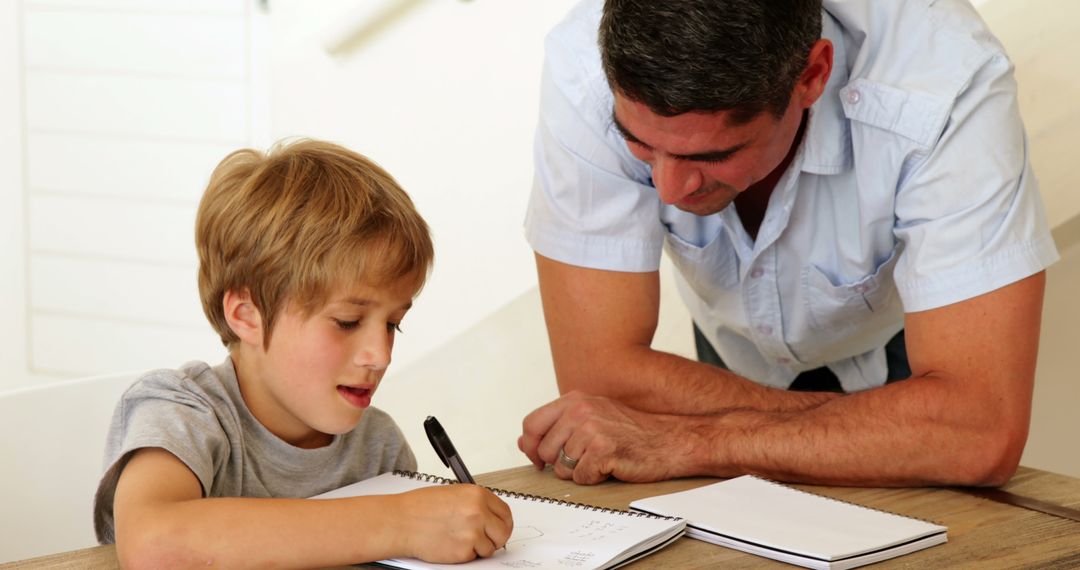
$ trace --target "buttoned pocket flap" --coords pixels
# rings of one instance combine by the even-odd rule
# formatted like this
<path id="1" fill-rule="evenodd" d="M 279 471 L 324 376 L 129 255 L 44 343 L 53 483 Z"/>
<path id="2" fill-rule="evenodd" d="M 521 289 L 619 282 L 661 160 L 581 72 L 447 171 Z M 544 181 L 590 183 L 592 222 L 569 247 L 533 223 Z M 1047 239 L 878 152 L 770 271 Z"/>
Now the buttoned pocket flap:
<path id="1" fill-rule="evenodd" d="M 855 79 L 839 91 L 844 113 L 848 119 L 893 132 L 911 140 L 924 147 L 932 146 L 943 130 L 952 106 L 951 100 L 929 94 L 903 90 L 865 79 Z"/>

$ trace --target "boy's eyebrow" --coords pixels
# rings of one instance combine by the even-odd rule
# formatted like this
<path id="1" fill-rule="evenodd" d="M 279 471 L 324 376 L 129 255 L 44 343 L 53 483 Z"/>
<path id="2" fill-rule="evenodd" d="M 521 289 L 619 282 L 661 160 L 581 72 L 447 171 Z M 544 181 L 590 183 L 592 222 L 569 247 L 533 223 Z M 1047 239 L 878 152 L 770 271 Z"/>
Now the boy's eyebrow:
<path id="1" fill-rule="evenodd" d="M 727 159 L 745 147 L 748 143 L 744 142 L 734 146 L 724 149 L 691 154 L 671 154 L 672 157 L 682 160 L 708 162 L 719 162 Z M 635 136 L 623 125 L 618 120 L 613 109 L 612 116 L 612 122 L 625 140 L 645 147 L 651 149 L 651 146 L 643 142 Z"/>
<path id="2" fill-rule="evenodd" d="M 362 298 L 354 297 L 348 297 L 350 298 L 343 299 L 342 302 L 350 304 L 357 305 L 362 307 L 367 306 L 373 304 L 372 300 Z M 398 310 L 410 310 L 413 304 L 411 300 L 398 308 Z"/>

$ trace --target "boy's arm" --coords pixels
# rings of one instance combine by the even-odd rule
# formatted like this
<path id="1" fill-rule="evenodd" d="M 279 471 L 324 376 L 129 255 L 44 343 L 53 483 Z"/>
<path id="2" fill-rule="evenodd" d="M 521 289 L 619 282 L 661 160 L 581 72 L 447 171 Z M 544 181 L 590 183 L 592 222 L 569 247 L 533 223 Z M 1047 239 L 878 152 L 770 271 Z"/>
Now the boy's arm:
<path id="1" fill-rule="evenodd" d="M 137 450 L 120 475 L 114 501 L 117 553 L 124 568 L 216 566 L 228 568 L 259 567 L 324 567 L 406 556 L 438 562 L 460 562 L 491 554 L 508 540 L 512 526 L 509 508 L 494 495 L 480 487 L 468 485 L 441 486 L 402 494 L 327 500 L 247 498 L 202 498 L 200 482 L 184 463 L 170 453 L 157 447 Z"/>

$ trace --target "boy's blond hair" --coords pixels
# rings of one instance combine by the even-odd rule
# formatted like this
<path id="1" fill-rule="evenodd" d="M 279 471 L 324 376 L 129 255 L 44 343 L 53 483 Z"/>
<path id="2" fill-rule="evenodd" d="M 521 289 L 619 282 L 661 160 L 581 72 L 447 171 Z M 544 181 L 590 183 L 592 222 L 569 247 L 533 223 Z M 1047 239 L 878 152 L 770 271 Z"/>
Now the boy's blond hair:
<path id="1" fill-rule="evenodd" d="M 239 340 L 224 318 L 223 298 L 226 291 L 248 291 L 263 320 L 264 346 L 268 347 L 276 315 L 289 303 L 308 315 L 318 310 L 335 290 L 357 283 L 379 288 L 404 278 L 414 278 L 417 292 L 425 281 L 435 255 L 428 228 L 410 199 L 389 174 L 367 158 L 333 143 L 311 140 L 293 142 L 280 142 L 265 153 L 247 148 L 231 153 L 216 167 L 200 203 L 196 220 L 196 245 L 200 262 L 198 281 L 203 310 L 226 346 L 230 347 Z"/>

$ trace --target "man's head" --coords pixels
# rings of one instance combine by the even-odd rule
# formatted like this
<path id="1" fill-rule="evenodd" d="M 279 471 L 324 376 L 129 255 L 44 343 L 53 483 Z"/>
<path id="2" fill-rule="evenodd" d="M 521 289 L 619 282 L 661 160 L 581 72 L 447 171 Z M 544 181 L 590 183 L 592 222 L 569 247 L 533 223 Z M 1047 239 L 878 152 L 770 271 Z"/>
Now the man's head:
<path id="1" fill-rule="evenodd" d="M 416 211 L 410 199 L 387 172 L 363 156 L 331 143 L 304 139 L 290 144 L 280 143 L 266 153 L 244 148 L 229 155 L 216 167 L 199 207 L 196 223 L 196 243 L 200 262 L 198 283 L 204 312 L 226 346 L 232 347 L 239 339 L 224 315 L 223 300 L 227 292 L 247 293 L 261 317 L 264 345 L 269 345 L 277 315 L 287 305 L 309 316 L 327 302 L 334 291 L 346 291 L 358 284 L 375 288 L 410 281 L 415 294 L 423 285 L 434 258 L 428 227 Z"/>
<path id="2" fill-rule="evenodd" d="M 599 40 L 604 71 L 612 88 L 628 98 L 645 104 L 656 114 L 671 116 L 691 112 L 733 111 L 736 122 L 745 122 L 763 110 L 780 117 L 786 109 L 795 84 L 806 67 L 812 46 L 821 36 L 821 0 L 675 0 L 660 2 L 652 0 L 606 0 L 600 25 Z"/>
<path id="3" fill-rule="evenodd" d="M 819 97 L 831 72 L 832 44 L 821 38 L 821 0 L 674 0 L 666 3 L 647 0 L 606 0 L 599 30 L 599 41 L 604 70 L 615 97 L 614 123 L 627 141 L 630 152 L 653 167 L 653 181 L 662 200 L 697 215 L 710 215 L 726 207 L 739 193 L 764 180 L 790 154 L 804 113 Z"/>

